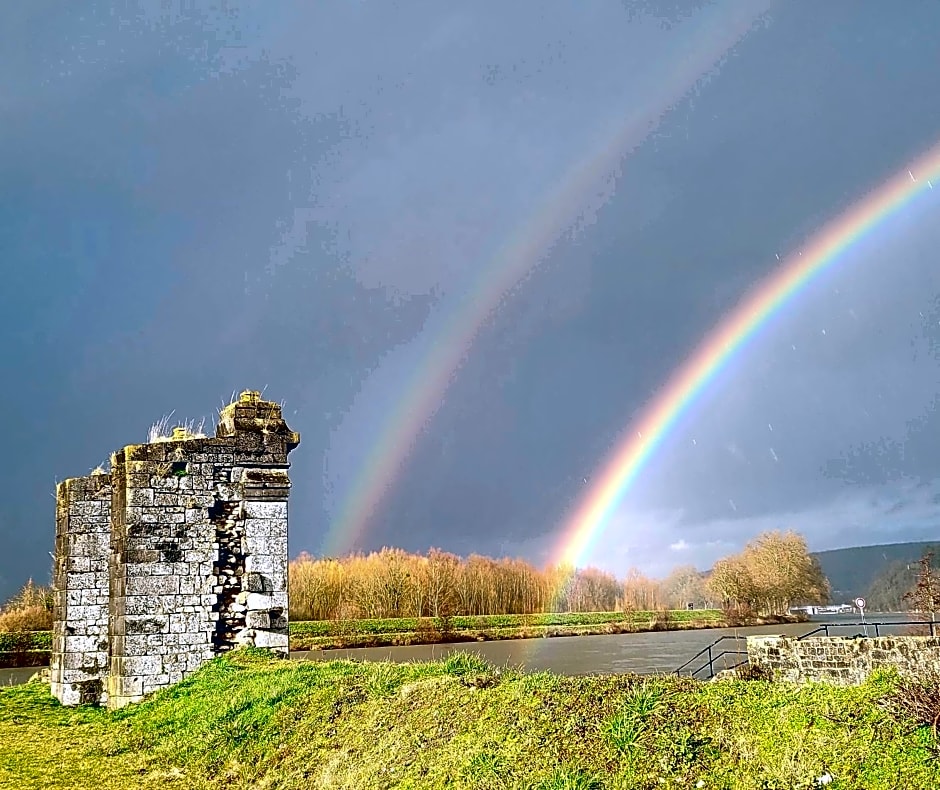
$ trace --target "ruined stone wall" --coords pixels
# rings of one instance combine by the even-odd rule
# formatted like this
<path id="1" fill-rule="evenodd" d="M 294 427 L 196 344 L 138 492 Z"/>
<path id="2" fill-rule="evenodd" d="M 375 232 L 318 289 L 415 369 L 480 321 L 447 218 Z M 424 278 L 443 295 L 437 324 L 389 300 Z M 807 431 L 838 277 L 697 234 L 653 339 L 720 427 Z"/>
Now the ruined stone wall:
<path id="1" fill-rule="evenodd" d="M 213 610 L 218 596 L 214 593 L 216 534 L 207 512 L 213 501 L 212 462 L 194 459 L 201 440 L 191 440 L 131 446 L 115 454 L 111 463 L 116 492 L 121 492 L 124 506 L 114 510 L 121 516 L 114 520 L 111 541 L 111 658 L 108 684 L 109 704 L 113 707 L 142 698 L 145 694 L 178 681 L 214 656 L 213 637 L 217 615 Z"/>
<path id="2" fill-rule="evenodd" d="M 859 685 L 877 668 L 894 667 L 903 672 L 920 674 L 929 669 L 940 670 L 940 637 L 902 636 L 887 636 L 868 638 L 812 637 L 801 640 L 787 637 L 761 637 L 746 637 L 749 662 L 773 670 L 780 679 L 793 682 L 820 681 L 842 685 Z"/>
<path id="3" fill-rule="evenodd" d="M 56 488 L 56 530 L 53 578 L 54 607 L 57 614 L 54 622 L 50 668 L 52 693 L 64 704 L 97 703 L 103 701 L 103 682 L 108 666 L 108 622 L 109 618 L 108 563 L 112 486 L 108 473 L 63 481 Z"/>
<path id="4" fill-rule="evenodd" d="M 178 428 L 171 440 L 128 446 L 112 456 L 110 542 L 106 553 L 109 606 L 108 626 L 109 660 L 106 675 L 106 698 L 110 707 L 118 707 L 182 679 L 209 659 L 243 644 L 265 647 L 287 656 L 287 500 L 290 488 L 287 454 L 299 444 L 299 436 L 288 429 L 277 404 L 261 400 L 259 393 L 249 391 L 222 411 L 215 438 L 193 438 Z"/>

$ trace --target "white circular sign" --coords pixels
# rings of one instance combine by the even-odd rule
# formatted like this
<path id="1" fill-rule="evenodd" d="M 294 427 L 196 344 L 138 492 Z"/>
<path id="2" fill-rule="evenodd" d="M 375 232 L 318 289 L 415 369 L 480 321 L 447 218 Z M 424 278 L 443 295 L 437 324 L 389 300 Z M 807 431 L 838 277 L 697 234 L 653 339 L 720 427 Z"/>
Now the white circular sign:
<path id="1" fill-rule="evenodd" d="M 859 597 L 854 600 L 855 605 L 860 609 L 864 609 L 866 605 L 865 598 Z"/>

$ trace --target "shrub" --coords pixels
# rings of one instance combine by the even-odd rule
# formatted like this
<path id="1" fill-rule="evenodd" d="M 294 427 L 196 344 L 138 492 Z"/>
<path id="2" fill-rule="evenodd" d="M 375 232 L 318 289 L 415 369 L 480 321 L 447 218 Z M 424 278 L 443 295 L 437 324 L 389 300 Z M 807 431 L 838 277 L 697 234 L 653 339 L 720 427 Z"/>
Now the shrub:
<path id="1" fill-rule="evenodd" d="M 890 693 L 879 701 L 880 706 L 900 721 L 913 720 L 916 724 L 932 727 L 935 740 L 938 736 L 938 725 L 940 725 L 940 669 L 933 667 L 918 675 L 903 674 L 898 679 Z"/>
<path id="2" fill-rule="evenodd" d="M 0 632 L 8 632 L 47 631 L 52 628 L 52 612 L 41 606 L 32 606 L 9 610 L 0 615 Z"/>
<path id="3" fill-rule="evenodd" d="M 654 613 L 650 620 L 650 629 L 654 631 L 663 630 L 668 630 L 669 626 L 676 619 L 671 611 L 667 609 L 661 608 L 654 612 Z"/>
<path id="4" fill-rule="evenodd" d="M 2 608 L 4 612 L 15 609 L 23 609 L 35 606 L 42 606 L 51 612 L 53 608 L 53 594 L 50 587 L 38 585 L 30 578 L 23 587 L 6 602 Z"/>
<path id="5" fill-rule="evenodd" d="M 772 669 L 761 664 L 752 663 L 748 662 L 737 667 L 733 670 L 735 679 L 749 681 L 772 681 L 774 677 Z"/>
<path id="6" fill-rule="evenodd" d="M 724 609 L 723 610 L 724 617 L 729 627 L 737 627 L 752 621 L 756 615 L 754 610 L 750 605 L 743 603 L 738 603 Z"/>
<path id="7" fill-rule="evenodd" d="M 35 584 L 30 578 L 23 587 L 7 601 L 0 614 L 0 632 L 41 631 L 52 629 L 52 622 L 53 597 L 51 588 Z"/>

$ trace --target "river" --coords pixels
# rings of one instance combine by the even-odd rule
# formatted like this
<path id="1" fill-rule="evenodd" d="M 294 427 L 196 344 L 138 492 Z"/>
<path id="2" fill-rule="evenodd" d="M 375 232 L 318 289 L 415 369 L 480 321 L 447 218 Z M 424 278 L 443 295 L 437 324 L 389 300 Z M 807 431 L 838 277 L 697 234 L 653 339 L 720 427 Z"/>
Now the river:
<path id="1" fill-rule="evenodd" d="M 424 645 L 295 652 L 290 655 L 293 660 L 333 660 L 342 659 L 403 662 L 437 660 L 457 651 L 477 653 L 496 666 L 520 666 L 529 671 L 550 671 L 568 675 L 633 673 L 648 674 L 671 672 L 721 637 L 727 637 L 713 651 L 713 655 L 725 654 L 716 660 L 716 670 L 744 658 L 730 651 L 745 650 L 745 637 L 751 634 L 801 636 L 825 623 L 836 624 L 829 632 L 834 636 L 852 636 L 863 632 L 858 615 L 818 615 L 808 623 L 739 628 L 668 631 L 624 634 L 474 642 L 439 645 Z M 869 636 L 875 634 L 874 622 L 880 623 L 878 633 L 897 633 L 906 627 L 889 624 L 910 620 L 912 615 L 875 613 L 867 616 Z M 39 669 L 35 668 L 0 669 L 0 685 L 22 684 Z M 691 663 L 690 669 L 697 669 L 707 662 L 707 655 Z"/>

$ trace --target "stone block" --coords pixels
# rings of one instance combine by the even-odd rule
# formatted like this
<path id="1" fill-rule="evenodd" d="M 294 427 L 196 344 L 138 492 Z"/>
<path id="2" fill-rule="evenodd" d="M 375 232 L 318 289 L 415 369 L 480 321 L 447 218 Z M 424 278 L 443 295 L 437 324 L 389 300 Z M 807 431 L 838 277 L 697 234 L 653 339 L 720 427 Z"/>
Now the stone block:
<path id="1" fill-rule="evenodd" d="M 169 614 L 168 610 L 172 605 L 171 601 L 159 597 L 140 595 L 128 596 L 124 598 L 124 611 L 125 615 L 160 615 Z"/>
<path id="2" fill-rule="evenodd" d="M 254 647 L 267 649 L 287 655 L 289 650 L 288 637 L 286 634 L 277 633 L 269 631 L 256 631 L 253 637 L 252 642 Z"/>
<path id="3" fill-rule="evenodd" d="M 66 653 L 106 653 L 108 648 L 108 642 L 106 638 L 103 640 L 100 634 L 93 634 L 91 635 L 83 634 L 65 636 L 62 648 Z"/>
<path id="4" fill-rule="evenodd" d="M 87 573 L 98 569 L 93 566 L 99 566 L 104 564 L 100 561 L 93 563 L 92 557 L 73 555 L 68 560 L 68 571 L 71 573 Z"/>
<path id="5" fill-rule="evenodd" d="M 179 595 L 179 577 L 174 575 L 130 577 L 126 579 L 126 593 L 128 597 L 138 595 L 158 596 L 163 595 Z"/>
<path id="6" fill-rule="evenodd" d="M 247 573 L 252 572 L 265 575 L 270 577 L 276 574 L 281 576 L 286 572 L 287 564 L 285 560 L 277 556 L 270 554 L 257 554 L 254 553 L 246 555 L 244 568 Z"/>
<path id="7" fill-rule="evenodd" d="M 246 571 L 243 575 L 242 580 L 243 589 L 248 593 L 263 593 L 268 594 L 274 591 L 274 585 L 270 577 L 262 573 L 258 572 L 253 568 L 249 569 L 249 558 L 246 558 Z M 244 602 L 247 601 L 247 596 Z"/>
<path id="8" fill-rule="evenodd" d="M 287 502 L 268 502 L 246 501 L 244 505 L 245 514 L 246 518 L 268 521 L 282 522 L 286 522 L 288 513 Z"/>
<path id="9" fill-rule="evenodd" d="M 138 676 L 130 676 L 126 674 L 111 674 L 108 679 L 107 689 L 109 697 L 109 703 L 113 704 L 120 700 L 124 703 L 136 700 L 143 696 L 143 679 Z"/>
<path id="10" fill-rule="evenodd" d="M 73 684 L 65 684 L 53 683 L 51 690 L 53 696 L 57 698 L 62 705 L 69 706 L 76 706 L 81 704 L 81 692 L 78 686 Z"/>
<path id="11" fill-rule="evenodd" d="M 245 616 L 245 623 L 246 627 L 254 629 L 264 629 L 266 630 L 271 628 L 271 619 L 268 611 L 248 611 Z"/>
<path id="12" fill-rule="evenodd" d="M 241 628 L 235 635 L 234 640 L 237 644 L 246 645 L 254 645 L 254 638 L 257 632 L 255 629 L 245 628 Z"/>
<path id="13" fill-rule="evenodd" d="M 264 593 L 248 593 L 245 604 L 248 610 L 269 610 L 274 604 L 271 595 Z"/>
<path id="14" fill-rule="evenodd" d="M 169 632 L 169 619 L 168 615 L 154 615 L 133 617 L 128 615 L 123 618 L 124 631 L 125 635 L 138 634 L 152 635 Z"/>
<path id="15" fill-rule="evenodd" d="M 129 489 L 127 493 L 127 502 L 131 505 L 145 507 L 149 507 L 158 504 L 154 489 L 147 487 Z"/>
<path id="16" fill-rule="evenodd" d="M 110 547 L 110 529 L 97 532 L 87 532 L 70 535 L 68 552 L 74 559 L 77 554 L 91 557 L 105 561 Z"/>
<path id="17" fill-rule="evenodd" d="M 161 657 L 154 655 L 145 655 L 143 656 L 126 656 L 123 660 L 123 670 L 126 676 L 147 676 L 156 675 L 162 672 L 163 667 Z"/>
<path id="18" fill-rule="evenodd" d="M 105 655 L 97 653 L 71 652 L 66 652 L 62 654 L 60 666 L 64 669 L 71 670 L 79 670 L 92 676 L 102 672 L 107 668 L 107 659 Z"/>
<path id="19" fill-rule="evenodd" d="M 80 605 L 78 606 L 70 606 L 68 610 L 68 615 L 69 621 L 73 623 L 78 622 L 85 622 L 97 619 L 99 612 L 99 607 L 95 606 L 88 606 Z"/>

